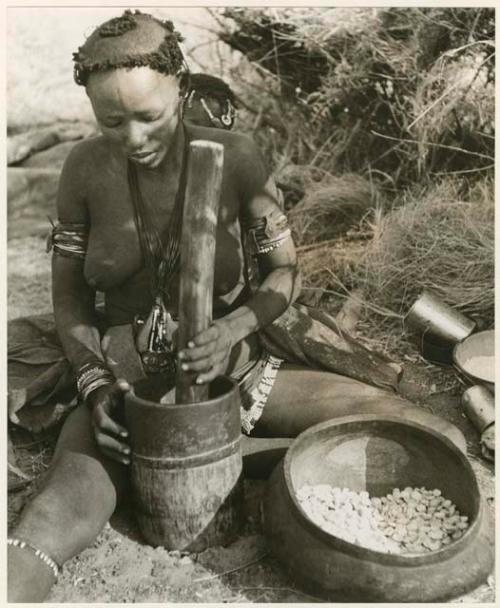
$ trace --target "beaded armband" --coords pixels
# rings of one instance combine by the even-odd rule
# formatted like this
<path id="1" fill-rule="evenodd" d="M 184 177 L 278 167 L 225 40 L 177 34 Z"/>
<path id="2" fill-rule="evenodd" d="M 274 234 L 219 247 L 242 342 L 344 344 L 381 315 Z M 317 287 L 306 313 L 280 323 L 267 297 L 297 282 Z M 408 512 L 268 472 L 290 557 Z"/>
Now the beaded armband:
<path id="1" fill-rule="evenodd" d="M 53 250 L 54 254 L 72 258 L 85 259 L 88 237 L 88 225 L 79 223 L 60 223 L 52 227 L 53 229 L 49 235 L 47 241 L 47 252 Z"/>
<path id="2" fill-rule="evenodd" d="M 264 217 L 254 220 L 245 226 L 247 233 L 247 242 L 251 255 L 258 255 L 268 253 L 281 246 L 287 239 L 291 237 L 291 231 L 288 225 L 287 219 L 283 212 L 275 210 Z"/>
<path id="3" fill-rule="evenodd" d="M 115 379 L 112 373 L 104 364 L 98 363 L 88 363 L 81 367 L 77 376 L 77 389 L 82 400 L 86 401 L 91 392 L 100 387 L 114 383 Z"/>

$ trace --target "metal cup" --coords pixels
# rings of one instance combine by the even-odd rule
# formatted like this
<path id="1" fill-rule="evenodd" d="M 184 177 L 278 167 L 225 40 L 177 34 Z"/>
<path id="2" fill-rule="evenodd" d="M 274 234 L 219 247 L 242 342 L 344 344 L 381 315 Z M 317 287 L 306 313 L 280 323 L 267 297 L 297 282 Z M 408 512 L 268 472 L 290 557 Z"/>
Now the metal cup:
<path id="1" fill-rule="evenodd" d="M 461 341 L 471 334 L 477 324 L 473 321 L 443 302 L 431 292 L 425 289 L 412 306 L 405 318 L 405 322 L 410 326 L 424 334 L 434 342 L 441 343 L 456 343 Z"/>
<path id="2" fill-rule="evenodd" d="M 476 385 L 466 390 L 463 394 L 462 399 L 462 403 L 466 414 L 475 428 L 481 433 L 493 423 L 495 422 L 495 401 L 493 396 L 489 390 L 485 387 L 480 385 Z"/>

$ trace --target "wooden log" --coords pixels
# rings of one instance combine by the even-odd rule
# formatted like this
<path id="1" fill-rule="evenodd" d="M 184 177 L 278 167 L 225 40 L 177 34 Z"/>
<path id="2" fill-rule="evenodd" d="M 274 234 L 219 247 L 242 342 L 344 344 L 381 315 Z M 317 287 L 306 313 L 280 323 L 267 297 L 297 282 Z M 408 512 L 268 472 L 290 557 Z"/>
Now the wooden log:
<path id="1" fill-rule="evenodd" d="M 214 142 L 199 140 L 190 143 L 186 192 L 184 205 L 181 244 L 178 344 L 179 350 L 183 349 L 196 334 L 208 328 L 212 318 L 212 309 L 215 247 L 218 211 L 223 165 L 223 145 Z M 177 376 L 176 403 L 195 403 L 208 399 L 208 386 L 195 384 L 197 373 L 183 371 L 179 365 Z"/>

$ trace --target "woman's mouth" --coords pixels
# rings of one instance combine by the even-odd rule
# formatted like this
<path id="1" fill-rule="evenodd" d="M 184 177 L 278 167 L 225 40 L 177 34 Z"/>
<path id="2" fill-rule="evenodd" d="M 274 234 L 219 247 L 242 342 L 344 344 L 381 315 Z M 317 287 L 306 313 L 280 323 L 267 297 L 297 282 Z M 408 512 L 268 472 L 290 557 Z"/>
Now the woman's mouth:
<path id="1" fill-rule="evenodd" d="M 134 154 L 128 156 L 129 160 L 130 160 L 139 164 L 144 165 L 150 164 L 154 158 L 157 152 L 151 151 L 147 152 L 143 152 Z"/>

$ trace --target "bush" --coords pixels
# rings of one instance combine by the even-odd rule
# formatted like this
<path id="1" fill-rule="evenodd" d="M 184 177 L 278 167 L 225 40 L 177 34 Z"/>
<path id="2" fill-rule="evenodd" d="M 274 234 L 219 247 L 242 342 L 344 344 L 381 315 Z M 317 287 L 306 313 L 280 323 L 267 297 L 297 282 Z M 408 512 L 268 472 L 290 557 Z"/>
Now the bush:
<path id="1" fill-rule="evenodd" d="M 279 9 L 232 8 L 224 10 L 221 38 L 246 56 L 255 68 L 252 75 L 244 64 L 233 75 L 234 85 L 255 117 L 243 126 L 257 134 L 278 168 L 290 163 L 318 167 L 336 175 L 346 172 L 356 172 L 367 175 L 394 189 L 421 181 L 431 175 L 460 171 L 472 181 L 492 171 L 494 143 L 494 10 L 487 8 Z"/>

